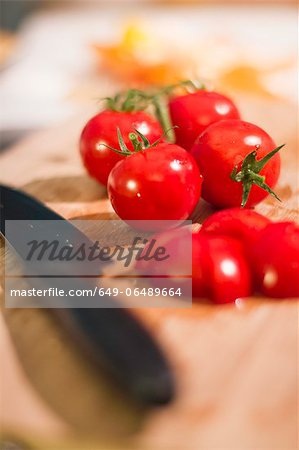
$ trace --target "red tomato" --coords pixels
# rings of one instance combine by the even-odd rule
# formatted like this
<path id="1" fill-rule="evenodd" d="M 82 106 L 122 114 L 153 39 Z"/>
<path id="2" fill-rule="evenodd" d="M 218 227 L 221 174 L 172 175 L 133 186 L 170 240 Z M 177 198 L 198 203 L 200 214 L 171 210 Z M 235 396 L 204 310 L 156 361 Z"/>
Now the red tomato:
<path id="1" fill-rule="evenodd" d="M 211 236 L 198 233 L 193 236 L 193 244 L 194 248 L 193 257 L 193 291 L 195 296 L 201 296 L 203 292 L 214 302 L 220 304 L 232 302 L 239 298 L 247 297 L 252 293 L 251 288 L 251 280 L 250 271 L 245 258 L 242 247 L 238 241 L 224 236 Z"/>
<path id="2" fill-rule="evenodd" d="M 199 90 L 197 92 L 174 97 L 169 102 L 169 111 L 173 125 L 178 126 L 175 130 L 176 139 L 176 143 L 189 151 L 192 147 L 197 137 L 210 125 L 224 119 L 239 119 L 240 115 L 235 105 L 230 99 L 223 95 L 215 92 L 211 92 L 204 90 Z"/>
<path id="3" fill-rule="evenodd" d="M 108 196 L 115 211 L 122 220 L 141 220 L 145 221 L 164 220 L 181 221 L 187 219 L 194 209 L 199 199 L 201 191 L 202 178 L 195 161 L 191 155 L 179 146 L 166 143 L 160 143 L 154 147 L 145 149 L 132 154 L 121 161 L 112 169 L 108 179 Z M 147 227 L 145 223 L 142 229 L 152 229 L 149 222 Z"/>
<path id="4" fill-rule="evenodd" d="M 217 303 L 226 303 L 234 301 L 239 298 L 246 297 L 252 294 L 251 283 L 251 278 L 250 271 L 248 267 L 246 259 L 238 242 L 224 237 L 216 237 L 209 239 L 208 246 L 211 259 L 211 269 L 212 287 L 211 298 Z"/>
<path id="5" fill-rule="evenodd" d="M 255 272 L 258 290 L 266 296 L 277 298 L 284 298 L 299 297 L 299 227 L 295 224 L 291 222 L 282 222 L 278 223 L 271 223 L 260 233 L 253 250 L 255 261 Z"/>
<path id="6" fill-rule="evenodd" d="M 250 209 L 230 208 L 214 213 L 203 222 L 200 232 L 216 235 L 225 235 L 236 239 L 242 242 L 245 248 L 250 249 L 258 237 L 259 232 L 265 228 L 271 221 L 266 217 Z"/>
<path id="7" fill-rule="evenodd" d="M 121 130 L 124 141 L 130 150 L 134 149 L 127 135 L 136 129 L 139 131 L 152 142 L 156 141 L 163 135 L 163 131 L 158 121 L 143 111 L 131 112 L 126 112 L 107 110 L 104 111 L 91 118 L 85 126 L 82 132 L 80 140 L 80 151 L 83 162 L 89 174 L 101 183 L 106 186 L 109 174 L 114 165 L 125 157 L 100 144 L 105 144 L 114 148 L 119 149 L 117 133 L 117 127 Z"/>
<path id="8" fill-rule="evenodd" d="M 192 291 L 194 300 L 201 298 L 207 298 L 211 300 L 215 303 L 226 303 L 233 302 L 237 299 L 251 295 L 251 276 L 241 244 L 237 240 L 222 236 L 214 236 L 202 233 L 192 233 Z M 186 245 L 188 246 L 187 237 L 178 229 L 170 232 L 165 232 L 153 237 L 156 241 L 156 246 L 163 246 L 166 250 L 166 254 L 170 256 L 167 260 L 161 263 L 154 261 L 142 261 L 137 265 L 143 274 L 150 274 L 157 277 L 171 272 L 172 276 L 186 273 L 186 268 L 188 264 L 186 252 Z M 154 281 L 161 287 L 171 285 L 162 278 Z M 173 281 L 173 285 L 178 287 L 177 281 Z"/>
<path id="9" fill-rule="evenodd" d="M 272 188 L 276 185 L 280 172 L 280 156 L 277 152 L 281 147 L 277 148 L 270 136 L 263 130 L 255 125 L 239 120 L 223 120 L 212 125 L 203 132 L 194 145 L 191 152 L 198 164 L 204 179 L 203 186 L 203 198 L 210 203 L 218 207 L 223 208 L 244 205 L 250 207 L 259 203 L 270 193 L 274 194 Z"/>
<path id="10" fill-rule="evenodd" d="M 143 251 L 140 259 L 136 263 L 136 268 L 140 275 L 155 277 L 151 279 L 151 284 L 162 289 L 166 287 L 178 288 L 181 287 L 183 293 L 189 292 L 190 278 L 194 269 L 192 265 L 192 255 L 194 255 L 193 234 L 192 236 L 191 226 L 184 226 L 173 229 L 167 229 L 167 231 L 161 232 L 150 237 L 148 242 Z M 142 259 L 151 248 L 151 253 L 154 254 L 158 248 L 163 249 L 163 255 L 167 256 L 159 261 L 157 258 L 147 259 Z M 200 274 L 198 269 L 197 274 L 197 284 L 199 285 Z M 205 291 L 202 291 L 202 296 L 204 296 Z"/>

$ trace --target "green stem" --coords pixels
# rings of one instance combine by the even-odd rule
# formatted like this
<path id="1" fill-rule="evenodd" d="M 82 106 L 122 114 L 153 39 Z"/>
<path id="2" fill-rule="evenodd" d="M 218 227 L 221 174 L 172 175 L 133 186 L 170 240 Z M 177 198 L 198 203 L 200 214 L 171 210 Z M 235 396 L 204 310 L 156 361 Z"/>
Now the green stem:
<path id="1" fill-rule="evenodd" d="M 174 143 L 175 141 L 175 135 L 172 124 L 168 107 L 165 102 L 161 97 L 157 95 L 152 98 L 154 109 L 155 107 L 155 114 L 157 119 L 160 123 L 164 132 L 164 134 L 168 137 L 167 139 L 169 143 Z"/>
<path id="2" fill-rule="evenodd" d="M 285 144 L 282 145 L 276 148 L 265 156 L 259 161 L 255 163 L 255 167 L 258 172 L 260 172 L 262 169 L 273 156 L 282 149 L 285 145 Z"/>
<path id="3" fill-rule="evenodd" d="M 265 182 L 265 176 L 260 175 L 259 173 L 271 159 L 284 145 L 281 145 L 270 152 L 265 156 L 261 160 L 257 161 L 257 149 L 248 154 L 244 159 L 242 163 L 241 170 L 238 171 L 237 166 L 233 169 L 230 175 L 231 179 L 236 182 L 240 182 L 243 184 L 243 188 L 241 206 L 243 208 L 246 204 L 253 184 L 254 184 L 267 192 L 278 200 L 281 201 L 275 193 Z"/>
<path id="4" fill-rule="evenodd" d="M 129 138 L 133 146 L 135 152 L 137 152 L 143 149 L 142 144 L 139 140 L 136 134 L 134 133 L 130 133 L 129 136 Z"/>
<path id="5" fill-rule="evenodd" d="M 119 150 L 108 145 L 103 143 L 99 144 L 108 148 L 118 154 L 124 156 L 128 156 L 132 155 L 136 152 L 139 152 L 147 149 L 152 148 L 159 144 L 164 137 L 171 130 L 166 130 L 166 132 L 157 140 L 151 144 L 147 138 L 140 132 L 136 128 L 135 130 L 136 134 L 130 132 L 128 136 L 133 146 L 134 151 L 129 150 L 129 149 L 125 143 L 123 137 L 119 128 L 117 127 L 118 144 L 121 150 Z M 141 139 L 139 141 L 138 137 Z"/>

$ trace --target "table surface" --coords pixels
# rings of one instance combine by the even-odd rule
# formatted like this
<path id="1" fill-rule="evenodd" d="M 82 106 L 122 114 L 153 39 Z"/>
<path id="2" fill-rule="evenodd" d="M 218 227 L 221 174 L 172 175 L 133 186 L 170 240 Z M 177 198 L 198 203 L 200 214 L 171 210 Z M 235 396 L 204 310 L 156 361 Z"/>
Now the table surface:
<path id="1" fill-rule="evenodd" d="M 144 414 L 125 401 L 102 374 L 96 373 L 46 311 L 38 310 L 8 310 L 3 307 L 0 322 L 2 365 L 1 397 L 5 407 L 1 409 L 1 422 L 4 431 L 45 443 L 38 448 L 116 448 L 181 449 L 246 449 L 297 449 L 297 412 L 298 303 L 294 300 L 276 301 L 264 299 L 253 299 L 236 306 L 215 307 L 202 304 L 193 305 L 192 310 L 140 310 L 135 312 L 149 328 L 168 356 L 177 380 L 177 397 L 171 405 Z M 34 134 L 0 156 L 0 182 L 20 187 L 41 200 L 68 218 L 108 218 L 114 216 L 103 189 L 85 175 L 78 156 L 77 142 L 80 129 L 91 112 L 87 112 L 63 126 Z M 272 198 L 267 199 L 256 209 L 275 220 L 282 219 L 298 220 L 298 188 L 296 132 L 296 106 L 284 102 L 247 99 L 240 99 L 241 110 L 246 118 L 260 124 L 280 143 L 287 142 L 283 155 L 283 169 L 277 192 L 284 202 L 280 205 Z M 199 222 L 213 210 L 203 202 L 196 213 Z"/>

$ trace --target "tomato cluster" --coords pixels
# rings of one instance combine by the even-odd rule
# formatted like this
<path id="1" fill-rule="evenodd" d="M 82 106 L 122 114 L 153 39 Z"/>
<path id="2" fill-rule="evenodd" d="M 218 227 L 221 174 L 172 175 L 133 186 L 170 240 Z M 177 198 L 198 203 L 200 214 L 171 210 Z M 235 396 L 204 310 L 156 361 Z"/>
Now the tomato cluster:
<path id="1" fill-rule="evenodd" d="M 246 260 L 246 266 L 251 275 L 251 285 L 247 295 L 256 293 L 275 298 L 292 298 L 299 297 L 299 227 L 292 222 L 272 222 L 260 214 L 248 209 L 232 208 L 217 212 L 205 220 L 198 234 L 198 239 L 216 237 L 227 240 L 232 239 L 241 244 L 240 255 L 240 262 Z"/>
<path id="2" fill-rule="evenodd" d="M 272 222 L 262 215 L 250 209 L 232 208 L 214 213 L 204 221 L 200 230 L 192 233 L 192 288 L 194 301 L 204 298 L 209 299 L 214 303 L 219 304 L 229 303 L 256 294 L 274 298 L 293 298 L 299 296 L 299 227 L 291 222 Z M 145 269 L 155 277 L 167 273 L 179 274 L 186 260 L 185 253 L 187 229 L 184 234 L 182 228 L 156 234 L 154 239 L 157 246 L 162 246 L 170 258 L 162 265 L 154 261 L 138 263 L 137 267 L 143 274 Z"/>
<path id="3" fill-rule="evenodd" d="M 106 99 L 106 107 L 86 124 L 80 137 L 80 151 L 83 162 L 89 174 L 106 187 L 113 208 L 120 218 L 126 221 L 144 221 L 143 229 L 152 230 L 151 221 L 173 221 L 177 226 L 192 214 L 201 197 L 218 208 L 227 208 L 210 217 L 203 225 L 201 232 L 193 234 L 193 293 L 199 297 L 208 297 L 218 303 L 228 302 L 249 295 L 254 291 L 275 297 L 298 296 L 298 285 L 294 277 L 298 276 L 298 227 L 290 223 L 272 224 L 268 219 L 249 209 L 259 203 L 269 194 L 279 199 L 273 190 L 279 177 L 281 164 L 279 151 L 283 146 L 277 147 L 272 138 L 260 127 L 242 120 L 239 111 L 231 99 L 219 93 L 207 91 L 203 86 L 199 87 L 189 81 L 150 92 L 144 92 L 134 89 Z M 278 257 L 279 251 L 283 258 Z"/>

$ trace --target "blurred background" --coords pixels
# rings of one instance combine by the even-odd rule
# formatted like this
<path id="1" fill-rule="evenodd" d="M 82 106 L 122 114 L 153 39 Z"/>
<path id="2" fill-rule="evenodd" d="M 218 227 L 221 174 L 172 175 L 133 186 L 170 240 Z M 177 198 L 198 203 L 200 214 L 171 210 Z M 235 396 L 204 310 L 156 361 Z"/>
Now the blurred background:
<path id="1" fill-rule="evenodd" d="M 256 95 L 260 98 L 278 98 L 282 101 L 296 102 L 297 52 L 297 23 L 296 2 L 286 0 L 250 1 L 235 0 L 231 2 L 207 0 L 189 1 L 170 0 L 166 2 L 143 0 L 133 2 L 121 1 L 49 1 L 1 0 L 0 89 L 1 110 L 0 115 L 1 148 L 5 149 L 25 133 L 60 123 L 87 108 L 98 108 L 100 98 L 124 86 L 137 85 L 163 84 L 190 77 L 208 80 L 208 84 L 224 92 L 229 91 L 230 96 Z"/>

